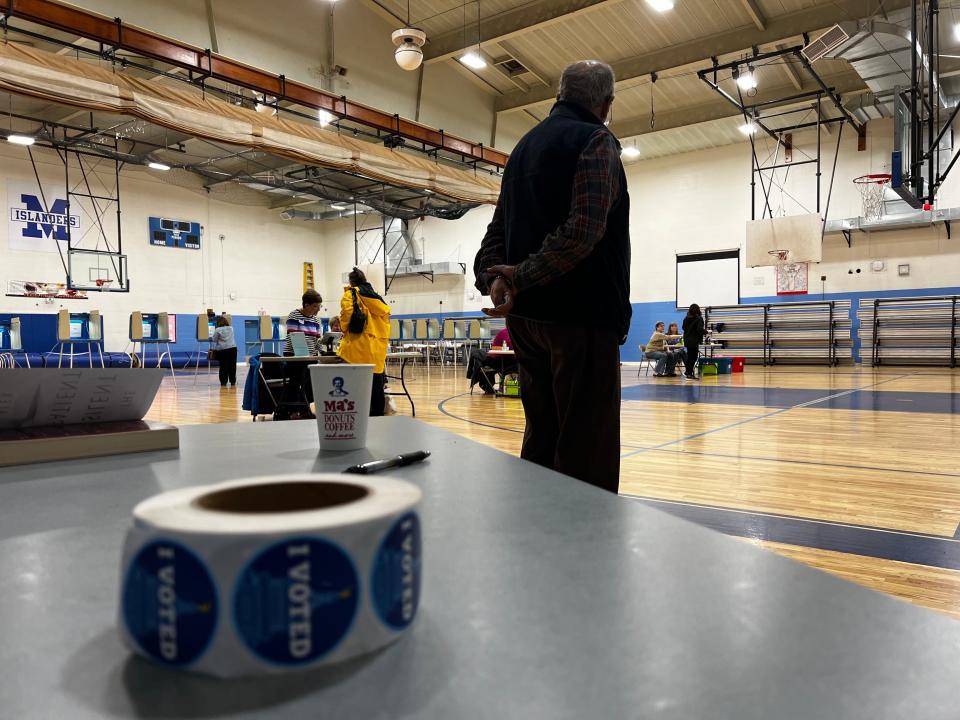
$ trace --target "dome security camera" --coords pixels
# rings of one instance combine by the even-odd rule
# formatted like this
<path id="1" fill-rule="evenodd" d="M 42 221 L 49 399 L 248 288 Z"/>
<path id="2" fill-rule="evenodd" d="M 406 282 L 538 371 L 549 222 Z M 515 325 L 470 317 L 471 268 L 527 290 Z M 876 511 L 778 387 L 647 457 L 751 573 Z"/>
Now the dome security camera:
<path id="1" fill-rule="evenodd" d="M 409 71 L 415 70 L 420 67 L 423 59 L 422 47 L 428 38 L 422 30 L 414 28 L 402 28 L 392 33 L 392 41 L 397 47 L 395 54 L 395 60 L 402 69 Z"/>

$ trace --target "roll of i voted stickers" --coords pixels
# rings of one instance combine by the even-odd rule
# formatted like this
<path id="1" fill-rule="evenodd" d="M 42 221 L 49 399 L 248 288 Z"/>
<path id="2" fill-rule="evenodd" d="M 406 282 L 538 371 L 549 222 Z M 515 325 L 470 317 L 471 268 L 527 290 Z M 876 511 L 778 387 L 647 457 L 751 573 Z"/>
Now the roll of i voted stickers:
<path id="1" fill-rule="evenodd" d="M 127 532 L 121 571 L 119 626 L 124 641 L 133 651 L 162 664 L 227 677 L 280 672 L 337 662 L 381 648 L 403 634 L 414 623 L 421 599 L 422 549 L 419 515 L 420 489 L 410 483 L 388 478 L 365 479 L 333 475 L 298 475 L 247 479 L 165 492 L 141 503 L 133 510 L 134 524 Z"/>

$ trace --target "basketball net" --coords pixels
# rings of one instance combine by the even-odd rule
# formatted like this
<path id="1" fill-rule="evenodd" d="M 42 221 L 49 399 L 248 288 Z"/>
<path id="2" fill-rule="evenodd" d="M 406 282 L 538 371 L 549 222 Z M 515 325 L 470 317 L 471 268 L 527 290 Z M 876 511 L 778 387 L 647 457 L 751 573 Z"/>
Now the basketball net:
<path id="1" fill-rule="evenodd" d="M 869 220 L 878 220 L 884 215 L 884 193 L 893 176 L 886 174 L 870 174 L 857 177 L 853 181 L 861 195 L 863 218 Z"/>
<path id="2" fill-rule="evenodd" d="M 778 249 L 769 251 L 767 253 L 775 258 L 776 278 L 776 289 L 777 295 L 804 294 L 808 293 L 808 263 L 789 263 L 789 250 Z"/>

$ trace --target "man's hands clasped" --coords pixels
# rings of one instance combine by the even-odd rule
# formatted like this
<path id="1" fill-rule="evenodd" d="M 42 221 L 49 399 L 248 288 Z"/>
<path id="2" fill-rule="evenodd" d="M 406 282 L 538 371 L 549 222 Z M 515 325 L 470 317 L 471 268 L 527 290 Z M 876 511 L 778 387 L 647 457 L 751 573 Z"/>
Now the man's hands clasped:
<path id="1" fill-rule="evenodd" d="M 515 273 L 515 266 L 509 265 L 495 265 L 485 271 L 490 275 L 496 276 L 490 286 L 490 297 L 494 305 L 494 308 L 481 308 L 484 314 L 491 317 L 504 318 L 508 316 L 513 308 L 514 300 L 519 291 L 515 287 L 514 281 Z"/>

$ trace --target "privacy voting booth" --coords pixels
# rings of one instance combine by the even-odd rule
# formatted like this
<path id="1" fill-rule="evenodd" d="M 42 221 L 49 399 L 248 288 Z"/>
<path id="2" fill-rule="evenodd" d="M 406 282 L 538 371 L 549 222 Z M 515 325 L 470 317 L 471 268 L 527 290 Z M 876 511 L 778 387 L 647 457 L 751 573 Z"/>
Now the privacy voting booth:
<path id="1" fill-rule="evenodd" d="M 69 358 L 69 366 L 73 368 L 73 357 L 87 355 L 89 359 L 89 365 L 93 367 L 93 352 L 95 348 L 98 353 L 100 367 L 105 367 L 102 343 L 103 334 L 102 327 L 102 318 L 99 311 L 95 310 L 85 313 L 71 313 L 66 309 L 62 309 L 58 312 L 57 327 L 57 341 L 51 352 L 58 353 L 58 367 L 62 367 L 64 357 Z M 87 348 L 78 352 L 75 346 L 79 346 Z"/>

